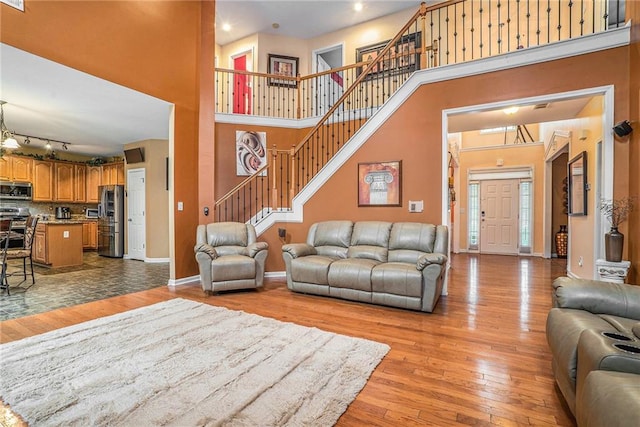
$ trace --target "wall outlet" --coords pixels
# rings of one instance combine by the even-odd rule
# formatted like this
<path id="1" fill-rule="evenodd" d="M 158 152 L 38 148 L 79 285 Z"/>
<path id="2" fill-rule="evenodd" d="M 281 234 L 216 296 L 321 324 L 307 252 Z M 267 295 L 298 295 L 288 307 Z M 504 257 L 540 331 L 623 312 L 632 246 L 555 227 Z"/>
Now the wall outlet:
<path id="1" fill-rule="evenodd" d="M 578 259 L 578 266 L 582 267 L 583 265 L 583 258 L 581 255 Z"/>
<path id="2" fill-rule="evenodd" d="M 69 231 L 65 230 L 64 232 L 63 230 L 63 238 L 69 238 L 70 236 Z"/>
<path id="3" fill-rule="evenodd" d="M 177 210 L 179 211 L 183 211 L 184 209 L 184 207 L 183 202 L 178 202 L 177 205 Z"/>

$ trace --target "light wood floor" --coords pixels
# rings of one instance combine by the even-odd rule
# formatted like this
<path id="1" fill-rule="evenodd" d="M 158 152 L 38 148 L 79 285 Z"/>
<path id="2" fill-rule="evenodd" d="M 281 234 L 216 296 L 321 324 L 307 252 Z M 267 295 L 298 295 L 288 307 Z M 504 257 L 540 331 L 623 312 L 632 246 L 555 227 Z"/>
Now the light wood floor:
<path id="1" fill-rule="evenodd" d="M 452 260 L 448 296 L 441 299 L 433 314 L 421 313 L 293 293 L 286 288 L 283 280 L 270 280 L 263 290 L 205 296 L 199 287 L 191 286 L 180 287 L 174 291 L 164 286 L 150 290 L 7 321 L 0 323 L 0 342 L 7 342 L 103 316 L 179 297 L 240 310 L 342 334 L 361 337 L 391 345 L 391 350 L 376 369 L 365 387 L 338 422 L 338 426 L 483 425 L 576 425 L 555 386 L 551 369 L 551 360 L 545 337 L 545 319 L 550 306 L 551 281 L 565 273 L 566 263 L 559 260 L 483 255 L 455 255 Z"/>

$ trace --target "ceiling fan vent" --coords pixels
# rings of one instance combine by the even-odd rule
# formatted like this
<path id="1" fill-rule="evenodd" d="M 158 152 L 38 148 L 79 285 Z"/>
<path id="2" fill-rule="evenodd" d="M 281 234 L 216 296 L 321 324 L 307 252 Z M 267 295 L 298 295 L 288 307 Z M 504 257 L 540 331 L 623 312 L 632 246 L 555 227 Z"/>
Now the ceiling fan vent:
<path id="1" fill-rule="evenodd" d="M 534 110 L 540 109 L 544 109 L 548 107 L 549 105 L 549 103 L 540 103 L 542 104 L 538 104 L 533 107 Z"/>

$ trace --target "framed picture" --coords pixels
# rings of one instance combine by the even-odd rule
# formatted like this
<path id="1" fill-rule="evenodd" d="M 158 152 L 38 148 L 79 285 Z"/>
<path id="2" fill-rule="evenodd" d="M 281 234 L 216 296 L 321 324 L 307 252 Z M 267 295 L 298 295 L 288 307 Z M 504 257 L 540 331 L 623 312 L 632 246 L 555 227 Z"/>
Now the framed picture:
<path id="1" fill-rule="evenodd" d="M 387 54 L 380 63 L 373 67 L 370 76 L 373 78 L 383 71 L 392 74 L 407 71 L 413 71 L 418 68 L 421 43 L 421 31 L 403 36 Z M 356 49 L 356 62 L 362 62 L 375 60 L 386 46 L 389 42 L 389 40 L 382 42 L 362 47 Z M 358 70 L 358 75 L 363 71 L 362 66 Z"/>
<path id="2" fill-rule="evenodd" d="M 267 163 L 266 132 L 242 131 L 236 131 L 236 156 L 237 164 L 236 166 L 237 176 L 249 176 L 255 173 Z M 263 173 L 266 174 L 266 169 Z"/>
<path id="3" fill-rule="evenodd" d="M 298 63 L 299 59 L 296 57 L 292 57 L 273 54 L 268 54 L 268 73 L 288 77 L 297 77 L 298 73 Z M 271 86 L 276 86 L 297 87 L 297 80 L 293 79 L 285 79 L 269 78 L 267 83 Z"/>
<path id="4" fill-rule="evenodd" d="M 401 192 L 402 186 L 401 161 L 392 161 L 388 162 L 358 163 L 358 206 L 362 207 L 367 206 L 401 206 L 402 198 Z"/>
<path id="5" fill-rule="evenodd" d="M 587 155 L 586 151 L 583 151 L 568 162 L 568 215 L 575 216 L 582 216 L 587 215 L 587 191 L 588 187 L 587 180 Z"/>

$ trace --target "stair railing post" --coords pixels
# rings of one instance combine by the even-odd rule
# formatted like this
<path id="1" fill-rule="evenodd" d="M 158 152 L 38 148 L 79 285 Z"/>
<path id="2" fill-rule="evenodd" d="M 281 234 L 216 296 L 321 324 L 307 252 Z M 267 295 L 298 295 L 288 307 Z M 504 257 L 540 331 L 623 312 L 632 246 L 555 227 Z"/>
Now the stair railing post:
<path id="1" fill-rule="evenodd" d="M 301 113 L 301 108 L 302 88 L 302 81 L 299 73 L 296 78 L 297 86 L 297 114 L 296 112 L 297 119 L 301 119 L 302 111 Z"/>
<path id="2" fill-rule="evenodd" d="M 277 151 L 275 143 L 271 151 L 272 155 L 271 167 L 272 181 L 272 194 L 271 207 L 276 210 L 278 206 L 278 199 L 277 176 Z"/>
<path id="3" fill-rule="evenodd" d="M 291 163 L 291 175 L 289 193 L 290 191 L 290 204 L 289 208 L 292 209 L 293 205 L 292 201 L 294 196 L 295 196 L 296 180 L 295 167 L 295 150 L 296 146 L 294 145 L 293 145 L 290 151 Z"/>
<path id="4" fill-rule="evenodd" d="M 422 2 L 420 7 L 421 19 L 421 41 L 420 46 L 421 44 L 420 53 L 420 69 L 426 69 L 428 61 L 427 62 L 426 30 L 426 3 Z"/>

